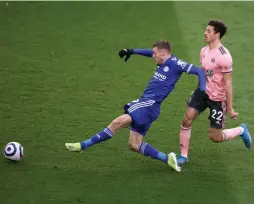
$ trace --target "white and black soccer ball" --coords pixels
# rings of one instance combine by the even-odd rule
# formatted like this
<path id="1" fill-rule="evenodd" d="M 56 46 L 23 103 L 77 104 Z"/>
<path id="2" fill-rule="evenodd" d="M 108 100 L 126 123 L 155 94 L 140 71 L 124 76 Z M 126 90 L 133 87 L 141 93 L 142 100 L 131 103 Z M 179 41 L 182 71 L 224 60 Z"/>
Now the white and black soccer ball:
<path id="1" fill-rule="evenodd" d="M 8 160 L 19 161 L 23 158 L 24 154 L 24 149 L 20 143 L 16 142 L 10 142 L 5 146 L 4 150 L 4 154 L 5 158 L 10 159 Z"/>

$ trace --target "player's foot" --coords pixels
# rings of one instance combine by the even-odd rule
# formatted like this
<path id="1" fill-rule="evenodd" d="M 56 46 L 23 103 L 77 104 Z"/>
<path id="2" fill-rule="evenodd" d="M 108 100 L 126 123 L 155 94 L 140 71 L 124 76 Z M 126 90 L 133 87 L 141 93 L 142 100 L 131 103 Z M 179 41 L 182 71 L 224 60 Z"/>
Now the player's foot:
<path id="1" fill-rule="evenodd" d="M 244 123 L 239 126 L 243 127 L 244 131 L 241 135 L 240 135 L 242 139 L 244 142 L 245 146 L 249 149 L 251 148 L 252 140 L 251 136 L 248 129 L 248 125 Z"/>
<path id="2" fill-rule="evenodd" d="M 176 154 L 172 152 L 169 154 L 168 155 L 168 165 L 174 169 L 175 170 L 179 172 L 181 171 L 181 167 L 178 166 L 177 161 Z"/>
<path id="3" fill-rule="evenodd" d="M 177 158 L 177 162 L 178 166 L 184 165 L 184 164 L 188 163 L 188 158 L 181 155 L 180 154 Z"/>
<path id="4" fill-rule="evenodd" d="M 69 151 L 77 152 L 81 152 L 82 151 L 81 146 L 81 144 L 79 143 L 65 143 L 66 148 L 70 150 Z"/>

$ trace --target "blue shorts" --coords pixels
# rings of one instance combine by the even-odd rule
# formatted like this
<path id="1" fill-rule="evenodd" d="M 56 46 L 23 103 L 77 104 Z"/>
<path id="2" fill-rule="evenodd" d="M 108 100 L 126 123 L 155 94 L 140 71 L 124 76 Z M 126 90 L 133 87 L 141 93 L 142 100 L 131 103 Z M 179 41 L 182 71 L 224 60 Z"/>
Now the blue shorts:
<path id="1" fill-rule="evenodd" d="M 124 106 L 125 114 L 129 114 L 132 118 L 131 129 L 132 130 L 144 136 L 150 127 L 152 123 L 152 122 L 156 120 L 160 114 L 160 103 L 150 99 L 138 99 L 129 103 Z"/>

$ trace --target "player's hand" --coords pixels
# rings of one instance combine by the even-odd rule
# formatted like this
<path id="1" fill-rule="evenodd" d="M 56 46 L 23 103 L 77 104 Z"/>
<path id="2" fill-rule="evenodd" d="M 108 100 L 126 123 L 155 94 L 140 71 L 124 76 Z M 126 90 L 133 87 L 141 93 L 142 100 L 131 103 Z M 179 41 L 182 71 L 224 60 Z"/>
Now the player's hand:
<path id="1" fill-rule="evenodd" d="M 238 112 L 236 112 L 232 109 L 231 109 L 227 111 L 230 118 L 234 120 L 236 120 L 238 116 Z"/>
<path id="2" fill-rule="evenodd" d="M 119 55 L 121 59 L 122 58 L 125 57 L 124 61 L 127 62 L 127 61 L 131 56 L 133 53 L 133 49 L 123 49 L 119 51 Z"/>

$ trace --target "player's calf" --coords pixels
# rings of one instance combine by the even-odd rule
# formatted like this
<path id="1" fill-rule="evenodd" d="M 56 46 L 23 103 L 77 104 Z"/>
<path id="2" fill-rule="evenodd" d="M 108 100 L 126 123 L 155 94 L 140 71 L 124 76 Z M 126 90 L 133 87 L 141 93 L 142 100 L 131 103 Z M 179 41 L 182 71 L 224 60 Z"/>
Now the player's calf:
<path id="1" fill-rule="evenodd" d="M 135 152 L 139 152 L 141 144 L 142 144 L 143 136 L 144 135 L 139 134 L 139 133 L 132 130 L 131 129 L 130 133 L 128 145 L 130 150 Z"/>
<path id="2" fill-rule="evenodd" d="M 129 141 L 128 146 L 130 150 L 135 152 L 139 152 L 139 151 L 141 144 L 142 143 L 130 143 Z"/>
<path id="3" fill-rule="evenodd" d="M 141 138 L 140 142 L 138 138 L 133 139 L 133 141 L 130 137 L 128 144 L 128 146 L 130 150 L 135 152 L 139 152 L 141 144 L 142 144 L 142 140 Z"/>
<path id="4" fill-rule="evenodd" d="M 143 140 L 143 135 L 135 131 L 131 130 L 130 132 L 129 141 L 129 147 L 132 151 L 137 152 L 145 156 L 162 161 L 162 162 L 167 163 L 168 161 L 168 155 L 155 149 L 149 144 L 145 142 L 141 141 Z"/>
<path id="5" fill-rule="evenodd" d="M 209 138 L 214 142 L 219 143 L 217 142 L 222 142 L 231 140 L 236 137 L 239 136 L 241 137 L 246 147 L 249 149 L 251 148 L 252 140 L 251 136 L 249 132 L 248 127 L 247 125 L 243 123 L 239 126 L 234 128 L 221 130 L 223 129 L 210 128 Z"/>
<path id="6" fill-rule="evenodd" d="M 66 143 L 65 146 L 71 151 L 79 152 L 83 150 L 87 149 L 87 148 L 99 143 L 104 142 L 112 138 L 116 131 L 124 127 L 126 127 L 130 125 L 132 120 L 130 116 L 128 114 L 124 114 L 113 120 L 108 127 L 105 128 L 91 137 L 87 140 L 76 143 Z"/>
<path id="7" fill-rule="evenodd" d="M 196 109 L 189 107 L 188 107 L 184 118 L 181 125 L 180 134 L 180 142 L 181 156 L 187 160 L 188 155 L 189 143 L 191 135 L 191 128 L 193 120 L 197 117 L 198 113 Z M 183 163 L 180 158 L 178 161 L 179 163 Z"/>
<path id="8" fill-rule="evenodd" d="M 216 143 L 219 143 L 224 141 L 223 133 L 222 129 L 220 129 L 210 128 L 209 133 L 209 139 Z"/>

